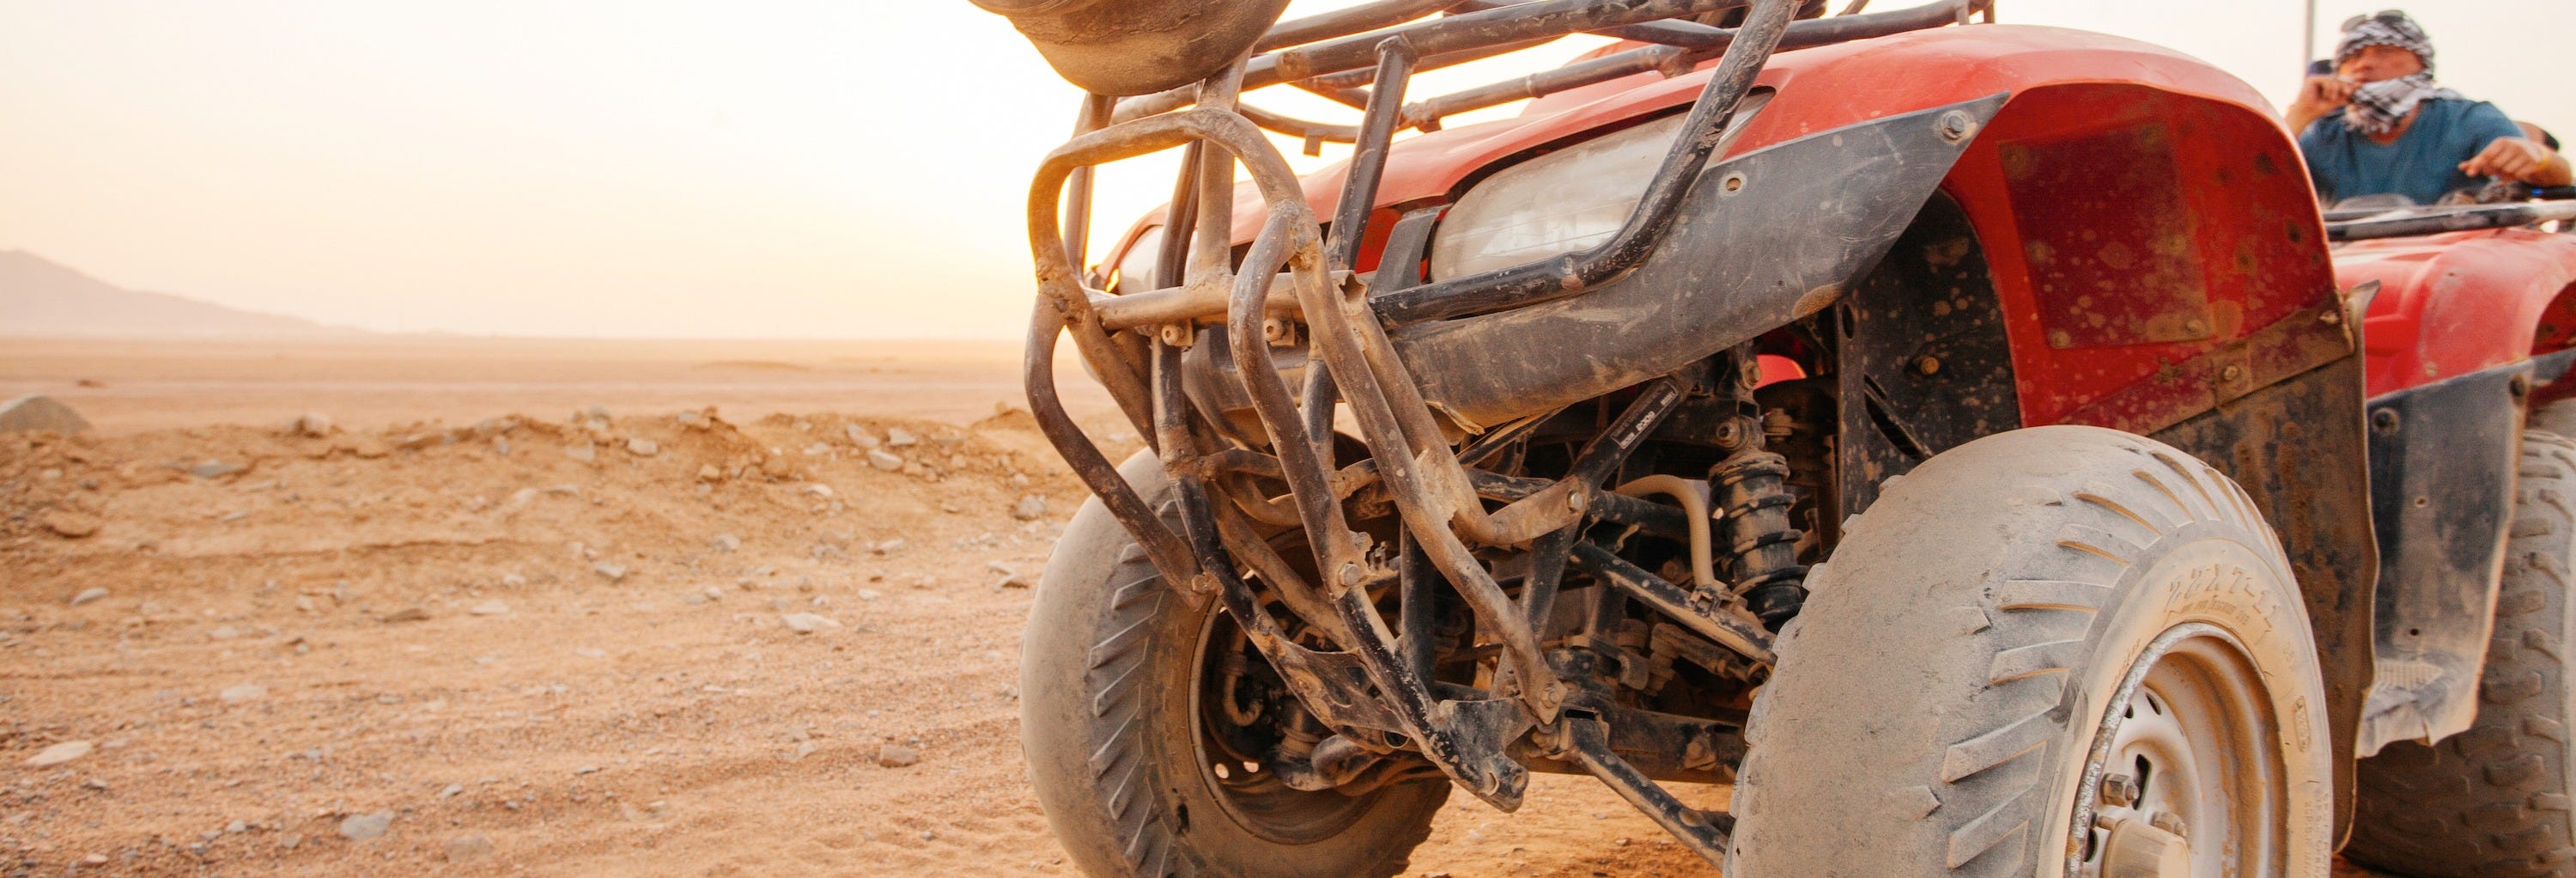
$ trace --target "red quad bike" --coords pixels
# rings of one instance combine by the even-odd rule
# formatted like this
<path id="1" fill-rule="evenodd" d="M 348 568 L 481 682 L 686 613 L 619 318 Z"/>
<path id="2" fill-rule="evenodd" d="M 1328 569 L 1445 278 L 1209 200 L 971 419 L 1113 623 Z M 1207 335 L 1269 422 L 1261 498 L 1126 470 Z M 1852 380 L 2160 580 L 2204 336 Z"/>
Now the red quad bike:
<path id="1" fill-rule="evenodd" d="M 975 0 L 1008 17 L 1087 98 L 1074 137 L 1045 159 L 1028 200 L 1039 293 L 1025 364 L 1033 412 L 1096 498 L 1075 516 L 1045 571 L 1025 640 L 1023 732 L 1035 790 L 1069 855 L 1091 875 L 1384 876 L 1400 872 L 1453 787 L 1507 812 L 1521 805 L 1531 771 L 1590 774 L 1731 876 L 2320 876 L 2336 853 L 2411 875 L 2576 875 L 2575 599 L 2576 401 L 2576 237 L 2532 228 L 2576 218 L 2576 201 L 2538 201 L 2348 216 L 2321 214 L 2292 140 L 2251 87 L 2185 55 L 2099 34 L 1994 24 L 1985 0 L 1826 16 L 1819 0 L 1386 0 L 1279 23 L 1282 0 Z M 1166 149 L 1184 156 L 1172 203 L 1120 239 L 1104 270 L 1084 272 L 1092 167 Z M 1408 96 L 1413 72 L 1526 48 L 1577 31 L 1622 40 L 1563 68 L 1439 97 Z M 1115 465 L 1069 419 L 1056 394 L 1055 350 L 1065 335 L 1152 449 Z M 1299 88 L 1356 108 L 1356 126 L 1296 120 L 1243 100 L 1268 87 Z M 1299 179 L 1265 133 L 1353 146 L 1348 162 Z M 1527 98 L 1516 119 L 1442 129 L 1444 116 Z"/>

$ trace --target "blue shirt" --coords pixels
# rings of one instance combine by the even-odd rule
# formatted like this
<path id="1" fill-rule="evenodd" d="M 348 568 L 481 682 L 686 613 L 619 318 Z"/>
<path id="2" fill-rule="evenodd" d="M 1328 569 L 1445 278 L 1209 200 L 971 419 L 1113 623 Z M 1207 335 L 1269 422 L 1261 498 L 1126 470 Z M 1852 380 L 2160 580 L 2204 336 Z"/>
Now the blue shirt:
<path id="1" fill-rule="evenodd" d="M 2419 204 L 2433 204 L 2448 192 L 2483 185 L 2457 168 L 2500 137 L 2523 137 L 2521 130 L 2491 103 L 2452 99 L 2433 99 L 2420 102 L 2415 120 L 2396 141 L 2384 145 L 2349 127 L 2339 111 L 2314 122 L 2299 137 L 2299 145 L 2319 194 L 2326 203 L 2357 196 L 2388 193 L 2403 194 Z"/>

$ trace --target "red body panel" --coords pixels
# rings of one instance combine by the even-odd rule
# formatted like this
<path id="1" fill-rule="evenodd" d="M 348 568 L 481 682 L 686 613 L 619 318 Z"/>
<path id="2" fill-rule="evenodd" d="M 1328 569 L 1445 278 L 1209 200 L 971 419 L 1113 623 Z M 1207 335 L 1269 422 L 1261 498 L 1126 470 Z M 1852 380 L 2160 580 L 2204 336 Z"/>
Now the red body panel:
<path id="1" fill-rule="evenodd" d="M 2200 61 L 2162 47 L 2098 33 L 2036 26 L 1984 25 L 1935 29 L 1777 54 L 1766 67 L 1758 83 L 1778 90 L 1778 97 L 1758 115 L 1729 153 L 1740 154 L 1803 135 L 1873 119 L 2013 91 L 2070 83 L 2136 83 L 2244 106 L 2269 114 L 2269 106 L 2250 86 Z M 1481 175 L 1503 159 L 1690 104 L 1706 85 L 1709 69 L 1674 78 L 1642 74 L 1532 101 L 1520 117 L 1432 132 L 1401 141 L 1392 149 L 1376 200 L 1379 207 L 1452 197 L 1459 185 Z M 1330 215 L 1347 168 L 1337 163 L 1305 179 L 1310 203 L 1320 216 Z M 1259 230 L 1259 200 L 1246 189 L 1237 212 L 1236 243 L 1248 242 Z"/>
<path id="2" fill-rule="evenodd" d="M 2348 289 L 2373 280 L 2383 285 L 2370 303 L 2364 326 L 2368 395 L 2377 396 L 2569 347 L 2576 329 L 2576 236 L 2517 229 L 2501 229 L 2353 243 L 2336 251 L 2334 258 L 2338 281 Z"/>
<path id="3" fill-rule="evenodd" d="M 2085 423 L 2149 433 L 2349 353 L 2318 209 L 2294 144 L 2257 91 L 2222 71 L 2171 50 L 2118 37 L 2042 26 L 1982 25 L 1936 29 L 1780 54 L 1759 80 L 1778 92 L 1731 149 L 1734 154 L 1880 117 L 2011 92 L 2012 98 L 1954 167 L 1942 188 L 1970 214 L 2006 318 L 2024 424 Z M 1448 201 L 1487 172 L 1548 147 L 1677 109 L 1696 99 L 1708 73 L 1667 79 L 1648 73 L 1533 102 L 1520 118 L 1424 134 L 1396 144 L 1377 198 L 1379 208 Z M 1344 173 L 1338 165 L 1307 177 L 1306 190 L 1318 215 L 1329 215 Z M 1261 211 L 1247 189 L 1237 212 L 1237 241 L 1254 236 Z"/>

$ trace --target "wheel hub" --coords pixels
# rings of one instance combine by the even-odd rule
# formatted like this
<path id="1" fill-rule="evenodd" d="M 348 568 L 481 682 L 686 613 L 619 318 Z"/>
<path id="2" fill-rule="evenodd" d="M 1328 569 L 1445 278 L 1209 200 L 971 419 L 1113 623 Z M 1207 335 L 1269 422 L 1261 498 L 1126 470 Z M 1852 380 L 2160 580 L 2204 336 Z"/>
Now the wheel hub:
<path id="1" fill-rule="evenodd" d="M 2287 805 L 2278 767 L 2262 756 L 2273 748 L 2275 734 L 2260 708 L 2265 696 L 2259 676 L 2235 639 L 2212 625 L 2188 622 L 2159 635 L 2131 665 L 2098 729 L 2079 796 L 2074 825 L 2087 829 L 2071 841 L 2068 874 L 2096 878 L 2188 878 L 2192 876 L 2274 875 L 2282 844 L 2280 813 Z"/>
<path id="2" fill-rule="evenodd" d="M 2106 809 L 2096 817 L 2096 826 L 2106 833 L 2100 863 L 2101 878 L 2191 878 L 2191 853 L 2187 839 L 2128 809 Z"/>

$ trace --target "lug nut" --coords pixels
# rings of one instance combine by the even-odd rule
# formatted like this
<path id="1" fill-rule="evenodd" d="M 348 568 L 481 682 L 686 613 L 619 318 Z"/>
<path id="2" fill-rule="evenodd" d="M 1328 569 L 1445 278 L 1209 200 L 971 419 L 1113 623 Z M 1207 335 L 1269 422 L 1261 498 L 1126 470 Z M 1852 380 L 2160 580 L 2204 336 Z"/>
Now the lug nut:
<path id="1" fill-rule="evenodd" d="M 2134 805 L 2138 798 L 2140 791 L 2134 779 L 2124 774 L 2106 774 L 2100 781 L 2100 795 L 2106 803 L 2117 806 L 2126 807 Z"/>

